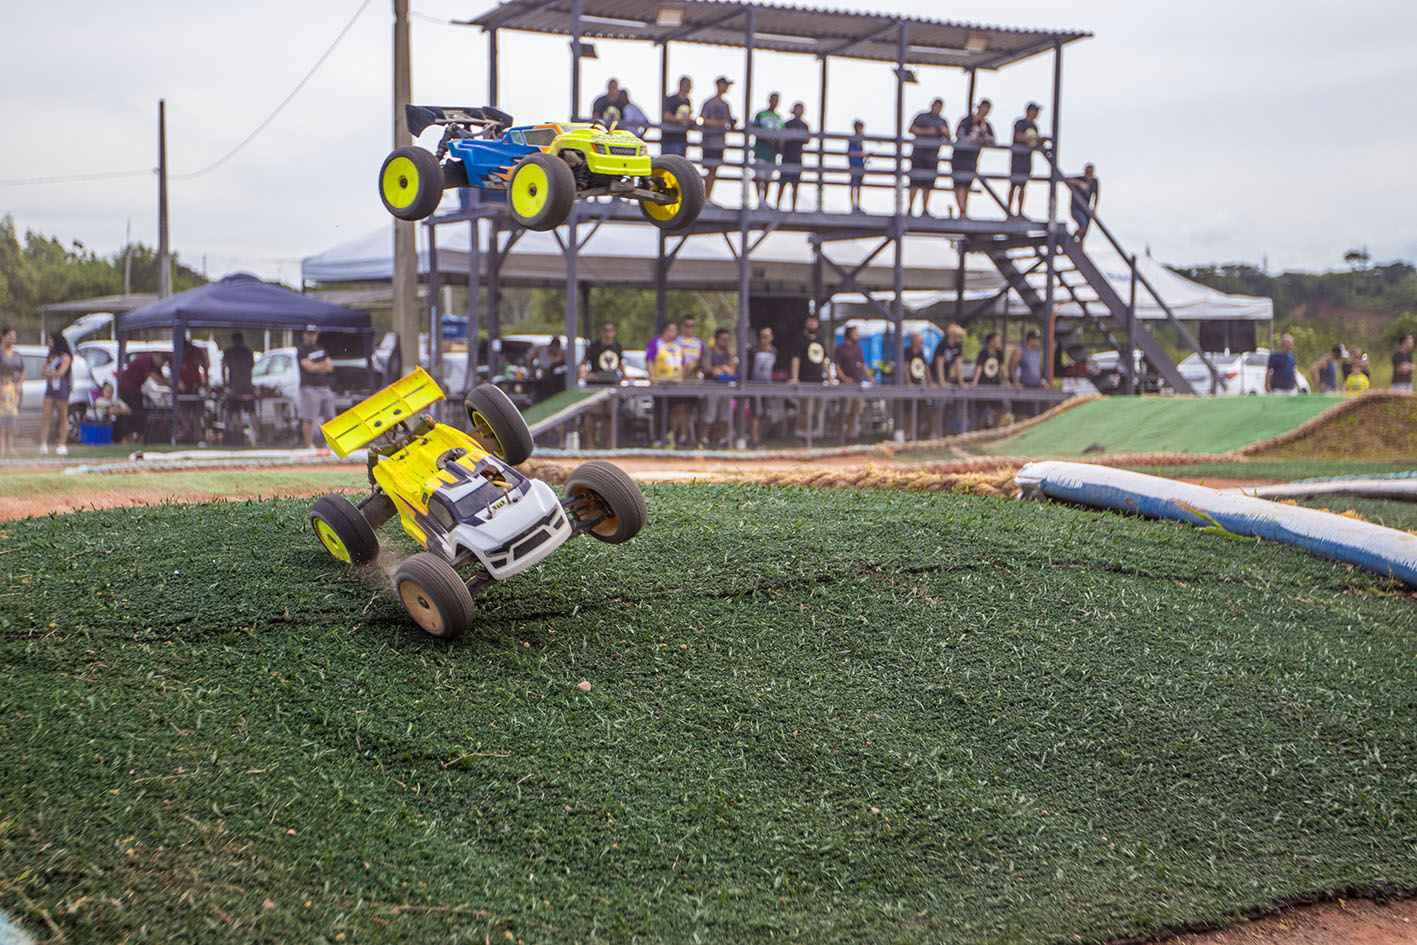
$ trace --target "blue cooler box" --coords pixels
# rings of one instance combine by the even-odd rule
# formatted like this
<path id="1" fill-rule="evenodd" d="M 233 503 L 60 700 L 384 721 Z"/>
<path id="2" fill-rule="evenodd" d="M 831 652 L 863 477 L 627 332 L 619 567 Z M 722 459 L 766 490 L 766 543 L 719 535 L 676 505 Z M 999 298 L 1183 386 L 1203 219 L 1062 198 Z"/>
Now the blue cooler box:
<path id="1" fill-rule="evenodd" d="M 113 423 L 83 423 L 80 428 L 80 443 L 84 445 L 110 445 L 113 440 Z"/>

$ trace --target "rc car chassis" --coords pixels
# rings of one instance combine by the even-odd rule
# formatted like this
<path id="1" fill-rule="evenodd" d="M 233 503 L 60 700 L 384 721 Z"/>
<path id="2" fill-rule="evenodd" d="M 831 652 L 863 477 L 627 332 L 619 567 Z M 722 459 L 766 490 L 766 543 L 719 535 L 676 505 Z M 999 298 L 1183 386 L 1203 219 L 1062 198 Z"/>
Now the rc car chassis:
<path id="1" fill-rule="evenodd" d="M 411 617 L 428 633 L 443 638 L 457 637 L 469 628 L 474 614 L 473 595 L 541 561 L 569 538 L 588 533 L 609 544 L 628 541 L 643 527 L 647 516 L 643 493 L 621 469 L 605 461 L 586 462 L 570 473 L 560 500 L 548 484 L 514 470 L 532 454 L 532 436 L 522 416 L 499 388 L 487 384 L 471 391 L 464 402 L 472 430 L 465 432 L 419 412 L 444 398 L 432 377 L 420 368 L 321 426 L 331 449 L 342 458 L 367 445 L 370 494 L 357 504 L 341 494 L 319 498 L 310 512 L 311 526 L 323 546 L 336 559 L 359 567 L 371 563 L 380 553 L 375 530 L 397 515 L 409 536 L 426 550 L 405 560 L 396 570 L 394 588 Z"/>
<path id="2" fill-rule="evenodd" d="M 386 209 L 401 220 L 420 220 L 434 213 L 446 188 L 472 187 L 505 193 L 509 213 L 517 223 L 531 230 L 551 230 L 565 221 L 576 198 L 609 196 L 637 201 L 645 218 L 665 231 L 683 230 L 697 219 L 705 201 L 703 181 L 693 163 L 675 154 L 651 157 L 644 142 L 629 131 L 594 123 L 551 123 L 513 127 L 511 116 L 494 108 L 458 108 L 409 105 L 404 113 L 409 130 L 416 137 L 432 125 L 445 129 L 435 153 L 419 147 L 399 147 L 386 157 L 379 174 L 380 195 Z"/>

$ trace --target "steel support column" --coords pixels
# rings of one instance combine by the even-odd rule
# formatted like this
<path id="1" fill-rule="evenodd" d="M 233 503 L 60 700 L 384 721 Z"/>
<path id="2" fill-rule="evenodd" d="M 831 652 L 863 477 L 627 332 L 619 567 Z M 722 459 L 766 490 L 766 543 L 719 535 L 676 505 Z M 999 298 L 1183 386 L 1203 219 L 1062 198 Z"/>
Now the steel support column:
<path id="1" fill-rule="evenodd" d="M 488 55 L 488 102 L 493 107 L 497 107 L 499 97 L 498 74 L 498 50 L 497 29 L 490 29 L 488 33 L 489 48 Z"/>
<path id="2" fill-rule="evenodd" d="M 1134 333 L 1136 320 L 1137 272 L 1137 258 L 1134 253 L 1131 257 L 1130 289 L 1126 325 L 1126 347 L 1123 353 L 1124 390 L 1127 395 L 1136 394 L 1135 361 L 1135 346 Z"/>
<path id="3" fill-rule="evenodd" d="M 740 362 L 739 385 L 746 383 L 751 372 L 749 337 L 750 331 L 749 302 L 750 293 L 748 248 L 749 226 L 749 148 L 745 137 L 742 155 L 741 205 L 739 213 L 740 233 L 740 242 L 737 262 L 739 267 L 737 340 Z M 745 19 L 745 54 L 744 105 L 745 126 L 751 113 L 754 43 L 756 23 L 756 10 L 748 8 Z"/>
<path id="4" fill-rule="evenodd" d="M 582 0 L 571 0 L 570 12 L 571 20 L 571 53 L 572 61 L 571 66 L 570 109 L 567 114 L 573 121 L 580 114 L 579 108 L 581 42 L 581 22 Z"/>
<path id="5" fill-rule="evenodd" d="M 568 221 L 568 238 L 564 250 L 566 265 L 565 356 L 566 360 L 565 389 L 570 390 L 576 388 L 578 383 L 578 372 L 572 368 L 572 363 L 575 359 L 575 341 L 578 333 L 579 321 L 579 300 L 577 264 L 580 247 L 577 238 L 577 221 L 580 205 L 573 205 Z M 579 0 L 574 4 L 579 7 Z"/>
<path id="6" fill-rule="evenodd" d="M 480 249 L 480 220 L 475 218 L 469 221 L 468 290 L 468 309 L 467 364 L 463 395 L 477 385 L 479 362 L 479 343 L 481 306 Z"/>
<path id="7" fill-rule="evenodd" d="M 662 229 L 658 234 L 658 254 L 655 271 L 655 335 L 661 334 L 667 319 L 667 273 L 670 261 L 666 258 L 666 247 L 667 239 Z"/>
<path id="8" fill-rule="evenodd" d="M 1052 96 L 1050 181 L 1048 208 L 1047 249 L 1047 271 L 1045 305 L 1051 325 L 1054 321 L 1056 266 L 1056 256 L 1058 248 L 1057 219 L 1058 188 L 1061 180 L 1059 157 L 1060 110 L 1060 92 L 1062 69 L 1062 44 L 1055 41 Z M 1054 364 L 1054 341 L 1051 330 L 1044 340 L 1042 353 L 1046 364 Z"/>
<path id="9" fill-rule="evenodd" d="M 489 256 L 487 283 L 489 346 L 488 362 L 489 370 L 489 379 L 495 379 L 502 368 L 501 349 L 500 298 L 500 281 L 501 251 L 499 245 L 499 226 L 494 218 L 490 223 Z"/>
<path id="10" fill-rule="evenodd" d="M 828 79 L 828 57 L 824 55 L 820 57 L 819 108 L 817 162 L 816 208 L 819 213 L 823 210 L 824 190 L 825 182 L 824 177 L 826 138 L 821 136 L 825 134 L 827 119 L 826 107 Z"/>
<path id="11" fill-rule="evenodd" d="M 443 379 L 441 373 L 441 356 L 440 277 L 437 253 L 437 225 L 430 219 L 426 224 L 428 247 L 428 272 L 426 286 L 427 329 L 429 333 L 428 344 L 429 371 L 441 386 Z M 419 354 L 415 351 L 415 360 Z"/>
<path id="12" fill-rule="evenodd" d="M 892 310 L 894 340 L 892 356 L 894 383 L 904 384 L 904 348 L 903 329 L 904 309 L 903 240 L 908 209 L 904 205 L 903 150 L 904 132 L 904 90 L 908 40 L 908 24 L 902 23 L 899 27 L 897 46 L 896 147 L 896 183 L 895 218 L 892 223 L 895 241 L 893 271 L 893 287 L 895 295 Z"/>

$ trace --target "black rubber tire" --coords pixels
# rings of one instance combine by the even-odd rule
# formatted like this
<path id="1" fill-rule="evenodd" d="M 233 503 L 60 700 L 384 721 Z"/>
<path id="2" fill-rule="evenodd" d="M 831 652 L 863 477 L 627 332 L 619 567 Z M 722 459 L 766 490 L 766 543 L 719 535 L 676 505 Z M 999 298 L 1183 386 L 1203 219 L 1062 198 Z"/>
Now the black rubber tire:
<path id="1" fill-rule="evenodd" d="M 378 491 L 362 506 L 361 511 L 373 530 L 376 530 L 388 522 L 396 514 L 397 509 L 392 499 L 384 492 Z"/>
<path id="2" fill-rule="evenodd" d="M 618 544 L 633 538 L 647 522 L 647 508 L 643 493 L 628 474 L 613 464 L 602 460 L 591 460 L 577 467 L 569 476 L 565 485 L 565 495 L 570 498 L 588 494 L 594 498 L 596 506 L 610 516 L 587 533 L 607 543 Z"/>
<path id="3" fill-rule="evenodd" d="M 471 625 L 475 611 L 473 600 L 466 584 L 450 564 L 430 552 L 421 552 L 405 560 L 397 570 L 394 583 L 395 590 L 410 616 L 425 632 L 442 639 L 453 639 L 463 634 Z"/>
<path id="4" fill-rule="evenodd" d="M 662 171 L 671 175 L 678 186 L 680 194 L 678 206 L 671 215 L 664 217 L 654 215 L 650 209 L 652 205 L 642 201 L 640 207 L 643 216 L 659 228 L 668 231 L 682 230 L 697 220 L 705 203 L 704 183 L 698 169 L 687 158 L 677 155 L 663 155 L 652 159 L 652 171 Z"/>
<path id="5" fill-rule="evenodd" d="M 533 436 L 522 414 L 501 389 L 492 384 L 485 384 L 471 389 L 464 400 L 471 427 L 471 435 L 484 449 L 513 466 L 523 463 L 532 455 L 534 448 Z"/>
<path id="6" fill-rule="evenodd" d="M 508 181 L 507 202 L 509 213 L 516 222 L 525 228 L 536 231 L 548 231 L 563 223 L 569 214 L 577 194 L 575 178 L 569 165 L 561 157 L 544 152 L 535 152 L 524 157 L 516 164 Z M 545 174 L 547 191 L 544 202 L 536 212 L 528 215 L 517 210 L 518 175 L 528 172 L 533 166 Z"/>
<path id="7" fill-rule="evenodd" d="M 396 149 L 387 156 L 381 166 L 378 183 L 381 200 L 388 212 L 399 219 L 414 221 L 426 218 L 434 212 L 442 199 L 444 188 L 444 179 L 441 166 L 435 155 L 423 148 L 410 146 Z M 406 175 L 393 176 L 389 165 L 404 159 L 412 163 L 417 176 L 410 178 Z M 401 196 L 400 204 L 390 203 L 388 188 Z"/>
<path id="8" fill-rule="evenodd" d="M 331 494 L 318 499 L 313 506 L 310 513 L 311 526 L 327 551 L 338 560 L 344 560 L 336 550 L 327 544 L 316 523 L 323 522 L 334 535 L 348 556 L 347 562 L 357 567 L 368 563 L 378 556 L 379 548 L 378 540 L 369 522 L 356 506 L 345 495 Z"/>

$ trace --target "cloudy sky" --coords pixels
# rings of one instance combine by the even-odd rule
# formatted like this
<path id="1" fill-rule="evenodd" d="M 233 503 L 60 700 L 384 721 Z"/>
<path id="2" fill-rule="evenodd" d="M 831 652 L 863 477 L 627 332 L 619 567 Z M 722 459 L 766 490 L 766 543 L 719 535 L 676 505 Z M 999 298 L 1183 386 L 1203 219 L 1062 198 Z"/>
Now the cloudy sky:
<path id="1" fill-rule="evenodd" d="M 50 0 L 43 4 L 8 4 L 0 40 L 1 120 L 11 131 L 0 145 L 0 213 L 13 214 L 16 224 L 106 253 L 120 249 L 130 222 L 134 239 L 156 245 L 156 182 L 150 174 L 76 182 L 14 184 L 39 178 L 141 170 L 155 166 L 157 99 L 167 100 L 172 245 L 187 262 L 215 276 L 241 268 L 297 284 L 301 259 L 385 224 L 374 181 L 390 140 L 391 1 L 387 0 L 251 0 L 222 4 L 143 0 L 119 4 Z M 1410 95 L 1417 86 L 1417 5 L 1377 2 L 1171 2 L 1026 0 L 1005 4 L 980 0 L 858 0 L 852 7 L 1005 25 L 1087 29 L 1096 34 L 1065 51 L 1061 154 L 1071 170 L 1093 160 L 1104 183 L 1101 216 L 1130 248 L 1176 264 L 1266 260 L 1270 269 L 1338 267 L 1347 249 L 1366 246 L 1375 260 L 1417 259 L 1417 124 L 1410 119 Z M 412 0 L 413 100 L 434 104 L 483 104 L 487 93 L 486 38 L 478 29 L 448 24 L 492 7 L 490 0 Z M 566 39 L 511 34 L 501 44 L 502 105 L 523 121 L 564 117 L 570 102 Z M 827 124 L 843 131 L 856 116 L 883 133 L 892 125 L 893 81 L 887 65 L 845 62 L 832 66 Z M 636 45 L 603 43 L 582 71 L 586 102 L 614 74 L 643 102 L 653 102 L 658 82 L 658 53 Z M 1051 59 L 1041 58 L 979 79 L 979 94 L 993 98 L 1001 135 L 1029 97 L 1048 103 Z M 809 121 L 817 114 L 815 62 L 802 56 L 762 55 L 754 85 L 806 102 Z M 696 78 L 695 105 L 718 73 L 742 74 L 741 52 L 683 44 L 673 48 L 670 69 Z M 906 102 L 911 113 L 941 94 L 953 121 L 962 113 L 966 85 L 957 72 L 925 69 Z M 216 168 L 190 177 L 223 157 L 271 115 L 348 24 L 349 30 L 305 86 L 251 142 Z"/>

